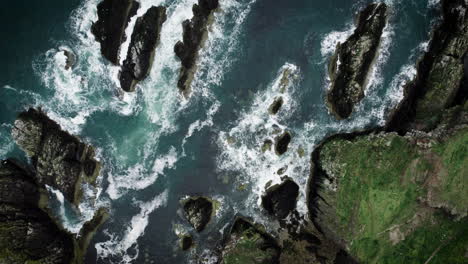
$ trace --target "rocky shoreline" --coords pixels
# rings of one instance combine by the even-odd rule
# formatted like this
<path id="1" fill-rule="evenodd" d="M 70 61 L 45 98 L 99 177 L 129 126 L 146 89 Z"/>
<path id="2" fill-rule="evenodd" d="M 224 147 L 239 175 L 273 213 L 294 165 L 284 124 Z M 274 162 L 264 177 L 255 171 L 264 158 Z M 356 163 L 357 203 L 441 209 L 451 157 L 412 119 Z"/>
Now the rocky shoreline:
<path id="1" fill-rule="evenodd" d="M 198 0 L 198 4 L 194 4 L 192 9 L 193 11 L 193 17 L 189 20 L 185 20 L 182 25 L 183 29 L 183 41 L 178 41 L 174 47 L 174 52 L 181 62 L 181 67 L 177 85 L 181 92 L 187 97 L 190 92 L 190 88 L 196 69 L 196 63 L 198 56 L 198 51 L 202 48 L 207 37 L 209 24 L 213 17 L 213 12 L 219 7 L 219 0 Z"/>
<path id="2" fill-rule="evenodd" d="M 373 3 L 360 12 L 357 19 L 357 27 L 353 34 L 343 43 L 338 44 L 334 55 L 333 55 L 329 64 L 329 75 L 331 84 L 327 96 L 327 103 L 332 114 L 339 119 L 345 119 L 350 116 L 356 104 L 362 100 L 367 83 L 367 79 L 378 50 L 384 27 L 386 26 L 387 20 L 387 12 L 388 6 L 384 3 Z"/>

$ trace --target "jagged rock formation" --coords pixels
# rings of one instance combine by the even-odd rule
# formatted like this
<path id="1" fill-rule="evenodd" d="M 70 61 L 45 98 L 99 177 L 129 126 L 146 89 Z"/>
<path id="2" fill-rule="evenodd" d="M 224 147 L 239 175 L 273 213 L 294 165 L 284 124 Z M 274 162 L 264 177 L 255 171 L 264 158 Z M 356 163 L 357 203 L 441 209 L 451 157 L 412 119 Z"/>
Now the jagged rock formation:
<path id="1" fill-rule="evenodd" d="M 33 176 L 28 173 L 15 162 L 11 160 L 0 161 L 0 263 L 18 264 L 27 263 L 67 264 L 72 262 L 74 257 L 72 237 L 65 232 L 60 230 L 49 216 L 39 208 L 39 203 L 41 194 Z"/>
<path id="2" fill-rule="evenodd" d="M 367 77 L 377 53 L 384 27 L 385 27 L 387 18 L 387 6 L 383 3 L 373 3 L 360 12 L 357 21 L 357 27 L 353 34 L 342 44 L 339 43 L 329 65 L 329 71 L 331 86 L 327 96 L 327 103 L 332 113 L 339 119 L 343 119 L 348 118 L 351 114 L 355 105 L 364 97 L 364 92 L 366 85 Z"/>
<path id="3" fill-rule="evenodd" d="M 215 212 L 213 201 L 207 198 L 203 197 L 191 197 L 181 202 L 187 219 L 197 232 L 203 231 L 206 226 L 209 222 Z"/>
<path id="4" fill-rule="evenodd" d="M 262 205 L 268 213 L 274 216 L 279 219 L 284 219 L 295 209 L 298 195 L 299 193 L 299 187 L 292 179 L 286 178 L 282 183 L 270 187 L 266 190 L 266 194 L 262 198 Z"/>
<path id="5" fill-rule="evenodd" d="M 417 66 L 417 77 L 405 86 L 404 98 L 397 107 L 390 115 L 387 125 L 387 130 L 392 131 L 403 131 L 411 129 L 426 130 L 433 129 L 441 117 L 442 110 L 452 106 L 457 103 L 462 103 L 468 96 L 467 60 L 468 44 L 468 5 L 466 1 L 460 0 L 450 1 L 446 0 L 442 2 L 443 21 L 435 30 L 431 39 L 428 50 L 420 61 Z"/>
<path id="6" fill-rule="evenodd" d="M 277 155 L 281 155 L 285 153 L 288 149 L 288 146 L 292 138 L 289 132 L 284 132 L 283 134 L 278 137 L 275 141 L 275 151 Z"/>
<path id="7" fill-rule="evenodd" d="M 101 47 L 101 51 L 104 57 L 115 65 L 119 65 L 119 53 L 121 44 L 126 41 L 125 30 L 131 18 L 136 14 L 140 4 L 134 0 L 104 0 L 97 5 L 98 20 L 92 25 L 91 30 Z"/>
<path id="8" fill-rule="evenodd" d="M 152 6 L 142 17 L 137 19 L 132 35 L 127 57 L 123 63 L 119 78 L 120 80 L 121 88 L 125 91 L 130 92 L 134 91 L 136 83 L 146 78 L 151 68 L 155 54 L 155 49 L 159 42 L 160 34 L 162 26 L 166 19 L 166 8 L 161 6 L 157 7 Z"/>
<path id="9" fill-rule="evenodd" d="M 230 233 L 225 242 L 221 253 L 222 259 L 221 264 L 228 264 L 254 263 L 267 264 L 275 264 L 279 263 L 280 252 L 280 248 L 276 241 L 270 236 L 260 229 L 262 227 L 255 226 L 245 219 L 240 217 L 235 220 Z"/>
<path id="10" fill-rule="evenodd" d="M 177 86 L 186 97 L 189 93 L 192 80 L 196 70 L 196 62 L 199 51 L 203 45 L 207 37 L 209 23 L 212 18 L 212 14 L 219 5 L 219 0 L 198 0 L 198 4 L 193 4 L 193 15 L 192 19 L 184 21 L 182 25 L 183 27 L 183 41 L 178 41 L 174 47 L 174 51 L 176 55 L 181 61 L 182 66 L 180 72 Z"/>
<path id="11" fill-rule="evenodd" d="M 278 113 L 278 112 L 281 108 L 284 102 L 283 103 L 283 99 L 281 96 L 277 98 L 275 98 L 274 102 L 270 105 L 269 110 L 270 114 L 274 115 Z"/>
<path id="12" fill-rule="evenodd" d="M 12 136 L 21 149 L 31 158 L 36 171 L 36 176 L 38 183 L 42 185 L 46 184 L 61 191 L 67 200 L 76 205 L 80 202 L 82 194 L 81 184 L 84 182 L 94 185 L 100 170 L 100 166 L 99 162 L 95 160 L 93 147 L 83 143 L 77 138 L 62 130 L 59 125 L 45 115 L 42 111 L 31 108 L 28 111 L 20 113 L 16 121 L 12 130 Z"/>

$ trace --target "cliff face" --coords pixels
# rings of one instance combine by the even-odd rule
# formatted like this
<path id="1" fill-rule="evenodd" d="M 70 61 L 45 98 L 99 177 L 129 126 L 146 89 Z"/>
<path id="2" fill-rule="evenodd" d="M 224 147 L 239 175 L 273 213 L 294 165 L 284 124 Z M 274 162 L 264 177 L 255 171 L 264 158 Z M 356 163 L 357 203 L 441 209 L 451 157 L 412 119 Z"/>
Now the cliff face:
<path id="1" fill-rule="evenodd" d="M 136 13 L 140 5 L 137 1 L 131 0 L 105 0 L 98 4 L 97 9 L 98 19 L 92 26 L 91 30 L 95 37 L 100 44 L 102 53 L 105 58 L 114 64 L 119 65 L 119 53 L 121 44 L 126 40 L 125 30 L 130 20 Z"/>
<path id="2" fill-rule="evenodd" d="M 178 83 L 178 87 L 184 95 L 188 95 L 193 77 L 196 69 L 196 61 L 198 57 L 198 53 L 203 45 L 208 33 L 208 25 L 214 11 L 219 5 L 219 0 L 198 0 L 198 4 L 193 5 L 193 15 L 192 19 L 183 21 L 183 41 L 177 42 L 174 48 L 175 55 L 181 60 L 181 68 Z"/>
<path id="3" fill-rule="evenodd" d="M 94 185 L 100 170 L 100 164 L 94 159 L 94 150 L 92 146 L 80 142 L 79 139 L 62 130 L 59 125 L 47 117 L 43 112 L 31 108 L 27 111 L 20 114 L 15 122 L 12 132 L 13 138 L 32 160 L 36 171 L 37 182 L 42 185 L 46 184 L 59 190 L 63 193 L 66 199 L 75 205 L 79 204 L 82 195 L 81 184 L 84 182 Z"/>
<path id="4" fill-rule="evenodd" d="M 39 208 L 40 190 L 33 177 L 12 160 L 0 161 L 0 263 L 18 264 L 29 263 L 66 264 L 70 263 L 74 257 L 72 237 L 65 232 L 60 230 L 49 216 Z"/>
<path id="5" fill-rule="evenodd" d="M 342 44 L 338 44 L 329 66 L 329 73 L 331 82 L 331 86 L 327 96 L 327 102 L 332 113 L 339 119 L 344 119 L 350 116 L 355 105 L 363 99 L 368 74 L 370 70 L 378 49 L 387 18 L 387 6 L 383 3 L 375 3 L 368 6 L 360 12 L 357 21 L 357 27 L 353 34 Z"/>
<path id="6" fill-rule="evenodd" d="M 152 6 L 142 17 L 137 19 L 131 39 L 131 41 L 126 59 L 123 63 L 119 78 L 122 89 L 128 92 L 134 91 L 136 83 L 146 78 L 151 68 L 154 58 L 156 46 L 158 45 L 162 26 L 166 19 L 166 8 L 161 6 L 157 7 Z"/>

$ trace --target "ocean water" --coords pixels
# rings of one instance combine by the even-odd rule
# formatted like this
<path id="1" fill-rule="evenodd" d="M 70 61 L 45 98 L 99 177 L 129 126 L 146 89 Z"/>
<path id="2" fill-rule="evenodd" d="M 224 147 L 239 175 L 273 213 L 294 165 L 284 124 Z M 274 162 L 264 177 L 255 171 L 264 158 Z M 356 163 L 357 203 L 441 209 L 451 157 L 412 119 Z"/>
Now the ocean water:
<path id="1" fill-rule="evenodd" d="M 87 199 L 80 207 L 81 214 L 73 213 L 59 191 L 49 188 L 51 205 L 69 230 L 76 233 L 97 208 L 104 206 L 110 209 L 111 217 L 96 235 L 86 257 L 86 263 L 188 263 L 196 255 L 205 255 L 209 264 L 212 250 L 227 231 L 235 215 L 243 215 L 265 225 L 273 234 L 277 224 L 262 211 L 259 201 L 266 183 L 281 181 L 276 171 L 287 166 L 286 174 L 300 184 L 299 213 L 306 215 L 305 190 L 309 169 L 309 156 L 315 145 L 330 134 L 382 125 L 388 112 L 402 97 L 402 85 L 415 74 L 415 62 L 427 46 L 431 29 L 439 16 L 437 0 L 387 0 L 391 13 L 365 96 L 348 121 L 337 121 L 329 114 L 323 100 L 328 87 L 327 63 L 338 41 L 343 41 L 353 32 L 355 13 L 371 1 L 332 0 L 328 1 L 293 0 L 285 1 L 245 0 L 221 0 L 206 45 L 201 51 L 191 96 L 186 99 L 179 95 L 176 85 L 180 65 L 173 52 L 173 46 L 182 36 L 181 22 L 192 16 L 191 9 L 196 0 L 141 0 L 140 16 L 153 5 L 167 5 L 168 18 L 162 28 L 161 39 L 149 77 L 138 85 L 135 93 L 127 94 L 119 90 L 117 78 L 119 69 L 103 59 L 90 29 L 92 22 L 97 20 L 96 7 L 99 0 L 80 0 L 58 1 L 21 0 L 7 3 L 0 11 L 0 18 L 3 22 L 2 59 L 0 74 L 0 158 L 14 157 L 27 162 L 27 158 L 11 139 L 10 134 L 16 114 L 31 106 L 40 107 L 63 128 L 95 146 L 103 166 L 97 188 L 85 186 Z M 181 214 L 180 200 L 188 195 L 206 195 L 220 202 L 221 207 L 204 232 L 195 234 Z M 262 153 L 261 149 L 264 139 L 273 139 L 277 130 L 290 132 L 293 136 L 288 152 L 280 157 L 271 152 Z M 284 106 L 277 116 L 269 116 L 268 107 L 280 93 L 279 82 L 285 69 L 291 72 L 293 79 L 283 92 Z M 188 253 L 178 250 L 177 234 L 186 232 L 193 234 L 197 247 Z M 65 58 L 61 52 L 64 48 L 71 50 L 77 55 L 77 66 L 71 70 L 64 70 Z M 122 45 L 121 54 L 126 54 L 129 40 Z M 126 30 L 130 37 L 136 16 Z"/>

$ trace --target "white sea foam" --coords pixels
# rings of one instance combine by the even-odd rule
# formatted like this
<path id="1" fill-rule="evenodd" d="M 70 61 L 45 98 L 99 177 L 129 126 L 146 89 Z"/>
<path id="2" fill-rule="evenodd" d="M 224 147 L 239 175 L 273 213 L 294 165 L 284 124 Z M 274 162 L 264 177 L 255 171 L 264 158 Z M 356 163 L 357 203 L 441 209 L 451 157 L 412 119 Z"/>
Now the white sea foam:
<path id="1" fill-rule="evenodd" d="M 119 258 L 118 262 L 112 262 L 115 263 L 126 264 L 131 263 L 139 256 L 139 249 L 137 241 L 145 232 L 145 230 L 149 222 L 149 216 L 154 210 L 167 205 L 168 191 L 166 190 L 161 194 L 156 196 L 153 200 L 146 202 L 134 201 L 133 204 L 140 208 L 140 212 L 133 216 L 129 224 L 122 234 L 108 234 L 110 238 L 108 241 L 97 243 L 95 246 L 99 258 L 105 260 L 110 257 L 116 256 Z"/>
<path id="2" fill-rule="evenodd" d="M 338 43 L 344 43 L 353 33 L 356 28 L 356 27 L 352 22 L 347 25 L 347 29 L 343 31 L 333 31 L 327 34 L 323 39 L 321 43 L 321 52 L 322 56 L 326 58 L 335 52 L 336 47 Z"/>

